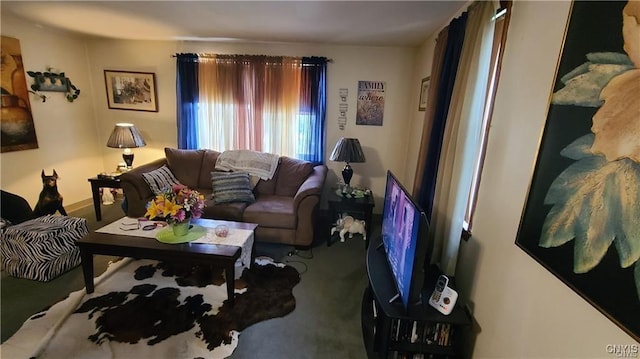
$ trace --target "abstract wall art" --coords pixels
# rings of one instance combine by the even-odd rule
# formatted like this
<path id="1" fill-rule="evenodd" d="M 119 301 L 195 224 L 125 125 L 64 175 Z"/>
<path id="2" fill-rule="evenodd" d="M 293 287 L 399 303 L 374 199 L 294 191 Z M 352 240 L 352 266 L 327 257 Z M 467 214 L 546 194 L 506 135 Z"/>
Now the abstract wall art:
<path id="1" fill-rule="evenodd" d="M 541 138 L 536 162 L 516 241 L 517 245 L 636 340 L 640 341 L 640 28 L 640 1 L 611 1 L 603 2 L 578 1 L 573 2 L 545 125 Z"/>

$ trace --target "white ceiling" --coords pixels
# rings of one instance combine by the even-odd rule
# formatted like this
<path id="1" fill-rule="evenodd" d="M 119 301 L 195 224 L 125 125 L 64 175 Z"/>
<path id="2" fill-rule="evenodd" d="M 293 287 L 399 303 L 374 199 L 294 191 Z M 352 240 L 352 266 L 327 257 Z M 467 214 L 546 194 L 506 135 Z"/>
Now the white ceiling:
<path id="1" fill-rule="evenodd" d="M 10 1 L 1 0 L 0 7 L 3 15 L 17 16 L 45 28 L 58 28 L 87 35 L 121 39 L 150 40 L 188 40 L 249 42 L 262 41 L 320 43 L 378 46 L 417 46 L 442 27 L 463 8 L 468 1 L 231 1 Z"/>

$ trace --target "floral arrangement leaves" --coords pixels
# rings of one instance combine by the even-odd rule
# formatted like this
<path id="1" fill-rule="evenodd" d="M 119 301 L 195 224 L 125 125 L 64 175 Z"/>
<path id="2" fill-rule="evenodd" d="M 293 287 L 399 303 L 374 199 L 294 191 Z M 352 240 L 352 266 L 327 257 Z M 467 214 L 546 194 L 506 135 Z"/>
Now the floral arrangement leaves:
<path id="1" fill-rule="evenodd" d="M 640 217 L 640 164 L 628 159 L 608 161 L 602 156 L 593 154 L 590 149 L 594 139 L 594 134 L 588 134 L 576 140 L 561 151 L 561 155 L 576 160 L 553 181 L 545 198 L 545 204 L 553 205 L 545 220 L 539 245 L 546 248 L 557 247 L 575 239 L 574 248 L 574 273 L 586 273 L 599 264 L 613 242 L 620 259 L 620 268 L 627 268 L 635 263 L 634 274 L 637 293 L 640 299 L 640 230 L 636 220 Z"/>

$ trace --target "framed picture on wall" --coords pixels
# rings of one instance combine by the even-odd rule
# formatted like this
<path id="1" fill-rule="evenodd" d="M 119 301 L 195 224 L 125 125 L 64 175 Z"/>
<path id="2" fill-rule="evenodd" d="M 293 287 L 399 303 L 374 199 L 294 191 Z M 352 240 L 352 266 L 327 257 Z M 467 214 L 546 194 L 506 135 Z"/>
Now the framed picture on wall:
<path id="1" fill-rule="evenodd" d="M 574 1 L 572 6 L 545 124 L 539 147 L 533 174 L 516 241 L 519 247 L 636 340 L 640 342 L 640 239 L 638 225 L 640 214 L 640 143 L 638 113 L 640 106 L 640 59 L 637 51 L 628 51 L 638 44 L 634 17 L 640 15 L 639 7 L 628 5 L 626 1 L 593 2 L 589 1 Z"/>
<path id="2" fill-rule="evenodd" d="M 384 107 L 386 92 L 386 81 L 358 81 L 358 87 L 356 117 L 356 125 L 366 125 L 383 126 Z"/>
<path id="3" fill-rule="evenodd" d="M 20 42 L 17 38 L 1 36 L 0 44 L 2 60 L 2 67 L 1 86 L 2 90 L 1 103 L 2 112 L 0 117 L 1 131 L 1 153 L 34 149 L 38 149 L 38 144 L 33 116 L 31 107 L 22 56 Z"/>
<path id="4" fill-rule="evenodd" d="M 420 92 L 419 105 L 419 111 L 425 111 L 426 109 L 428 96 L 430 80 L 430 76 L 423 78 L 421 82 Z"/>
<path id="5" fill-rule="evenodd" d="M 148 72 L 134 72 L 110 70 L 104 70 L 105 83 L 108 105 L 109 109 L 144 111 L 157 112 L 158 110 L 155 74 Z"/>

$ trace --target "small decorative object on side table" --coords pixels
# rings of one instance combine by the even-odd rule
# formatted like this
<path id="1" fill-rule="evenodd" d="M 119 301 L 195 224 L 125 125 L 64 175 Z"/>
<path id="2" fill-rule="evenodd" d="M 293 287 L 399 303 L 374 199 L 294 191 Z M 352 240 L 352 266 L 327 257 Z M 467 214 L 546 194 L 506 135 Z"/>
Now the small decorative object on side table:
<path id="1" fill-rule="evenodd" d="M 367 249 L 369 242 L 371 235 L 372 213 L 375 202 L 371 190 L 362 190 L 361 196 L 358 189 L 352 190 L 352 192 L 343 194 L 342 189 L 335 189 L 330 192 L 328 200 L 330 221 L 334 223 L 338 220 L 343 213 L 347 213 L 352 217 L 364 219 L 366 232 L 365 247 Z M 334 242 L 333 238 L 335 233 L 330 233 L 327 242 L 327 246 L 331 246 Z"/>
<path id="2" fill-rule="evenodd" d="M 119 176 L 115 176 L 106 174 L 99 174 L 98 176 L 87 179 L 91 183 L 93 203 L 97 221 L 102 221 L 101 212 L 101 201 L 100 188 L 121 188 L 121 184 Z"/>

